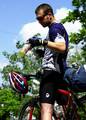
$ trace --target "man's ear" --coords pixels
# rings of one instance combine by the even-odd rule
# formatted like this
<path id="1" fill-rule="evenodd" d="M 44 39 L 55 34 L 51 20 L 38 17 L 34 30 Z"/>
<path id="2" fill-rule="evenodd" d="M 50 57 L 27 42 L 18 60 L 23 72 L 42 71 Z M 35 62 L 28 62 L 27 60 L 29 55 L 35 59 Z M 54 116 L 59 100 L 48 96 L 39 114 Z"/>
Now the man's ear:
<path id="1" fill-rule="evenodd" d="M 51 18 L 49 17 L 51 16 L 47 15 L 47 19 Z"/>
<path id="2" fill-rule="evenodd" d="M 47 19 L 50 20 L 52 19 L 51 15 L 47 15 Z"/>
<path id="3" fill-rule="evenodd" d="M 47 16 L 48 17 L 46 18 L 51 20 L 52 19 L 52 15 L 50 11 Z"/>

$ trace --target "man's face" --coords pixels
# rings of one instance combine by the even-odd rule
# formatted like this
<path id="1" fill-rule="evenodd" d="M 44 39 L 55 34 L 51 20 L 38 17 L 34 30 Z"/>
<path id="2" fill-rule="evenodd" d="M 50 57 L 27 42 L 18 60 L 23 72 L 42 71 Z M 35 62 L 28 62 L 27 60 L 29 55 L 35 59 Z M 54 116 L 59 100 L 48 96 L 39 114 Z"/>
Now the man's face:
<path id="1" fill-rule="evenodd" d="M 47 14 L 46 16 L 45 14 L 43 10 L 44 9 L 40 9 L 36 15 L 36 18 L 40 24 L 44 27 L 46 27 L 50 25 L 50 16 Z"/>

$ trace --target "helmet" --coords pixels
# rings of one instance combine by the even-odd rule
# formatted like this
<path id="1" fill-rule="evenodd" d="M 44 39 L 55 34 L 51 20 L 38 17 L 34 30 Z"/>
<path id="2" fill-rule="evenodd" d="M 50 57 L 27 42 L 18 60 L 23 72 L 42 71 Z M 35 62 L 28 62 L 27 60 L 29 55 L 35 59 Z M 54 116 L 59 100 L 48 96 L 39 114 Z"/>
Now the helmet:
<path id="1" fill-rule="evenodd" d="M 21 75 L 21 74 L 14 72 L 10 72 L 9 74 L 9 78 L 10 84 L 13 89 L 14 90 L 19 93 L 24 94 L 26 94 L 28 91 L 28 84 L 26 78 Z"/>

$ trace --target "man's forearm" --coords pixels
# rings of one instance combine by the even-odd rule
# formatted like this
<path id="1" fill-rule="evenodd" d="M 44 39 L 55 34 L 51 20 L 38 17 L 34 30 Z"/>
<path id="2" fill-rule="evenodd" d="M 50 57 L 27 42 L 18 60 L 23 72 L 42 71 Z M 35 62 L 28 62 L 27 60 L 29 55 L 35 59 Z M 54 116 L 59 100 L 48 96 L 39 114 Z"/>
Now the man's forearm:
<path id="1" fill-rule="evenodd" d="M 64 42 L 54 42 L 48 41 L 47 46 L 47 47 L 56 51 L 59 52 L 63 53 L 66 49 L 66 46 Z"/>
<path id="2" fill-rule="evenodd" d="M 29 51 L 27 50 L 29 50 L 31 49 L 31 45 L 29 44 L 25 44 L 21 50 L 19 51 L 25 54 Z"/>

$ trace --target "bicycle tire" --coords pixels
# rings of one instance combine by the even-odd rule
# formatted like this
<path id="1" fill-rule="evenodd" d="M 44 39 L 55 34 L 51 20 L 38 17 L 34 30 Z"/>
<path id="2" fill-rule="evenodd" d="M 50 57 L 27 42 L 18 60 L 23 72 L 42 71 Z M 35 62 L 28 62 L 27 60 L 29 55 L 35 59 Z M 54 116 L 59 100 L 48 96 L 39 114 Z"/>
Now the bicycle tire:
<path id="1" fill-rule="evenodd" d="M 63 111 L 64 116 L 63 114 L 63 120 L 80 120 L 80 117 L 78 113 L 78 107 L 74 99 L 73 98 L 71 103 L 66 105 L 62 105 Z M 62 113 L 62 112 L 61 111 L 61 113 Z"/>
<path id="2" fill-rule="evenodd" d="M 39 108 L 40 110 L 38 103 L 39 105 L 39 101 L 35 98 L 30 101 L 24 104 L 21 110 L 20 111 L 20 112 L 18 120 L 39 120 L 40 119 L 40 115 Z"/>
<path id="3" fill-rule="evenodd" d="M 67 111 L 67 113 L 65 115 L 65 120 L 80 120 L 80 117 L 78 113 L 78 109 L 72 105 Z"/>
<path id="4" fill-rule="evenodd" d="M 65 111 L 67 111 L 65 115 L 66 117 L 65 116 L 66 119 L 64 120 L 85 120 L 86 118 L 86 95 L 84 96 L 80 97 L 82 98 L 78 98 L 76 99 L 75 97 L 75 101 L 73 98 L 73 101 L 70 107 L 68 107 L 70 108 Z"/>

